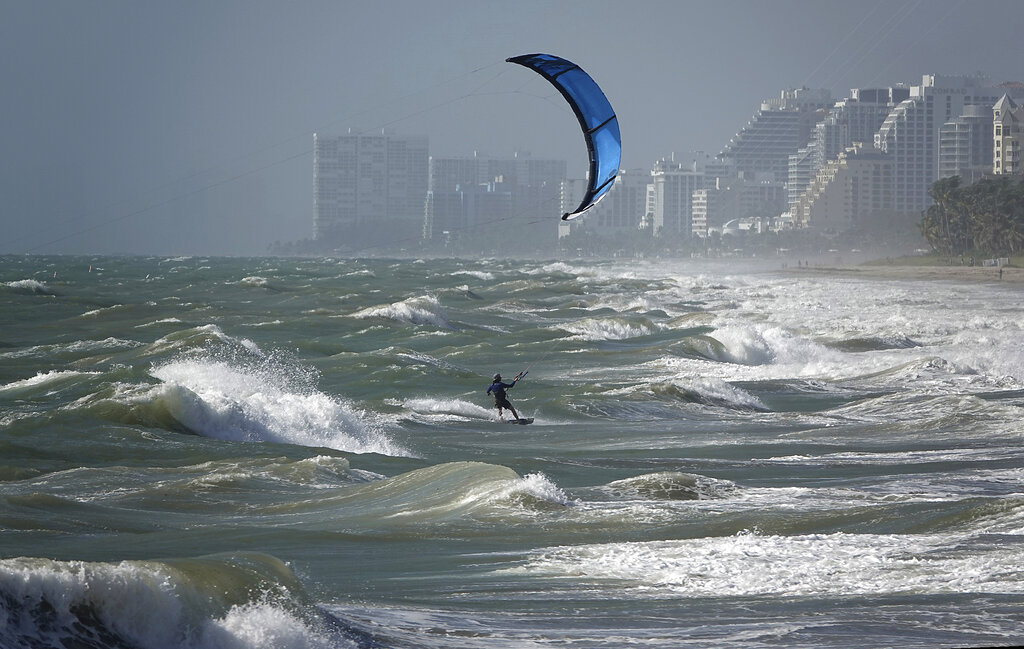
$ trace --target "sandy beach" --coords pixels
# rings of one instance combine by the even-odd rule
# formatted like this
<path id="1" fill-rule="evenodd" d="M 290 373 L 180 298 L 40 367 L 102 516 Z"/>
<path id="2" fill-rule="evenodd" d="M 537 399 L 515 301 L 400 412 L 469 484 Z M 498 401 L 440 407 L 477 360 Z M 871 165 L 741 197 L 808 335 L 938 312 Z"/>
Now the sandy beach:
<path id="1" fill-rule="evenodd" d="M 1024 268 L 1004 267 L 1000 276 L 1000 269 L 995 267 L 969 266 L 911 266 L 892 264 L 883 265 L 859 265 L 807 266 L 796 268 L 788 268 L 784 272 L 795 274 L 829 275 L 827 276 L 911 280 L 937 280 L 983 282 L 1002 282 L 1016 284 L 1024 284 Z"/>

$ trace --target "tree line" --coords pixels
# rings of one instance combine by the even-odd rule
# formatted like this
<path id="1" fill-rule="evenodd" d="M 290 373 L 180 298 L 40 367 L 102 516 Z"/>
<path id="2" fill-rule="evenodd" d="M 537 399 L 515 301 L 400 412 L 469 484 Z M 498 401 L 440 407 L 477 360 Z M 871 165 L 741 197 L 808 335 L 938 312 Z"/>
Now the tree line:
<path id="1" fill-rule="evenodd" d="M 971 185 L 962 185 L 959 175 L 941 179 L 933 183 L 929 191 L 933 204 L 924 211 L 918 227 L 933 250 L 942 254 L 961 255 L 973 251 L 984 252 L 997 256 L 1010 256 L 1024 251 L 1024 178 L 1009 176 L 987 177 Z"/>

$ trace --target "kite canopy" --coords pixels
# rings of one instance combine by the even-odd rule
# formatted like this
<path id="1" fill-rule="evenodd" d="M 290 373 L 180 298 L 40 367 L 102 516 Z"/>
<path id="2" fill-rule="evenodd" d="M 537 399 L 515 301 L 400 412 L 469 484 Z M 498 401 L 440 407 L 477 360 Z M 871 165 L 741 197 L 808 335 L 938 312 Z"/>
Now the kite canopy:
<path id="1" fill-rule="evenodd" d="M 507 58 L 507 62 L 519 64 L 531 69 L 542 75 L 559 90 L 572 107 L 583 130 L 589 152 L 590 166 L 587 190 L 579 206 L 573 212 L 562 215 L 562 220 L 571 220 L 581 215 L 599 201 L 611 189 L 618 174 L 621 156 L 621 141 L 617 118 L 607 98 L 593 79 L 578 66 L 567 60 L 552 55 L 537 53 Z"/>

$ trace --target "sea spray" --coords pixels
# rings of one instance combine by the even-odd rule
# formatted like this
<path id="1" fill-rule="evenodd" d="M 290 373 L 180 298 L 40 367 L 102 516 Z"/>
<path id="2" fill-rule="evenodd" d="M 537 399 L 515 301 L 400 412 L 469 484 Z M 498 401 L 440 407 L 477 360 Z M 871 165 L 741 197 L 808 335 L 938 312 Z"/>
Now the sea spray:
<path id="1" fill-rule="evenodd" d="M 193 350 L 153 367 L 150 374 L 163 383 L 150 391 L 149 398 L 159 400 L 175 419 L 191 431 L 205 436 L 237 441 L 277 442 L 326 447 L 358 453 L 374 452 L 389 455 L 402 455 L 406 452 L 369 423 L 369 417 L 342 397 L 327 395 L 314 387 L 318 376 L 314 370 L 278 353 L 265 355 L 259 350 L 243 346 L 204 350 Z"/>
<path id="2" fill-rule="evenodd" d="M 267 555 L 249 554 L 163 561 L 124 561 L 117 563 L 71 561 L 67 562 L 25 557 L 0 560 L 0 645 L 12 649 L 46 646 L 135 647 L 142 649 L 260 649 L 264 647 L 323 649 L 357 646 L 333 634 L 306 602 L 304 591 L 286 565 Z"/>

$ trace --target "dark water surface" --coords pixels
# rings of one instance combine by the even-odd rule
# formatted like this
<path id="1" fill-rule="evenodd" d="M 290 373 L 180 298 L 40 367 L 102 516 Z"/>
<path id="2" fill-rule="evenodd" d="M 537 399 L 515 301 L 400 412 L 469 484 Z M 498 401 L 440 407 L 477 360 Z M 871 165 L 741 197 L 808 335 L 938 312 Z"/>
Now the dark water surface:
<path id="1" fill-rule="evenodd" d="M 1024 296 L 1011 285 L 820 278 L 675 263 L 8 257 L 0 259 L 0 646 L 125 647 L 918 647 L 1014 644 L 1024 639 L 1024 337 Z M 500 424 L 484 390 L 497 370 L 509 377 L 526 368 L 530 374 L 509 394 L 530 426 Z"/>

